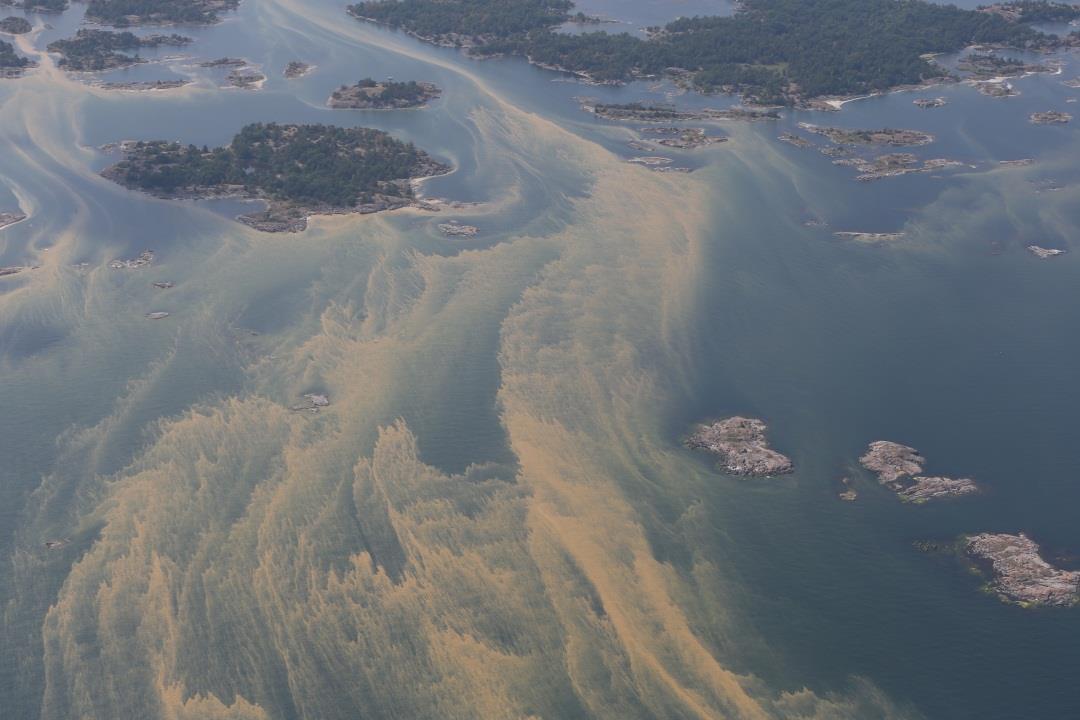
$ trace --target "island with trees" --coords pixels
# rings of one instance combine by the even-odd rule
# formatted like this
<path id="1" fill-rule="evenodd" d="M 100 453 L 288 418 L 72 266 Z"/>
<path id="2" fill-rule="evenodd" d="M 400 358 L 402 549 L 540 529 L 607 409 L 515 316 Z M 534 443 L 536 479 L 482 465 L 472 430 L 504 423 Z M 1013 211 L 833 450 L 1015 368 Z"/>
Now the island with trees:
<path id="1" fill-rule="evenodd" d="M 410 143 L 403 142 L 380 130 L 319 125 L 266 124 L 258 123 L 244 126 L 227 146 L 212 148 L 161 141 L 124 143 L 124 160 L 105 169 L 101 175 L 124 186 L 164 198 L 198 198 L 231 197 L 262 200 L 268 205 L 265 211 L 241 216 L 240 221 L 265 232 L 304 230 L 308 216 L 318 214 L 369 213 L 403 207 L 415 203 L 411 180 L 447 173 L 450 169 Z"/>
<path id="2" fill-rule="evenodd" d="M 87 4 L 86 18 L 95 22 L 114 27 L 126 27 L 138 25 L 194 24 L 203 25 L 217 23 L 220 19 L 220 13 L 237 9 L 240 0 L 90 0 Z"/>
<path id="3" fill-rule="evenodd" d="M 623 82 L 637 78 L 667 76 L 704 92 L 738 93 L 758 104 L 804 104 L 815 98 L 859 95 L 941 80 L 949 71 L 932 61 L 932 54 L 958 51 L 974 44 L 1030 50 L 1047 50 L 1080 43 L 1080 36 L 1075 32 L 1064 38 L 1036 30 L 1031 23 L 1077 19 L 1079 7 L 1045 0 L 1026 0 L 975 10 L 917 0 L 743 0 L 733 16 L 682 18 L 651 30 L 647 39 L 624 33 L 593 32 L 574 35 L 557 32 L 557 26 L 571 19 L 572 3 L 567 0 L 366 0 L 349 6 L 349 12 L 358 19 L 397 28 L 431 43 L 468 48 L 475 56 L 518 55 L 539 65 L 564 70 L 595 82 Z"/>
<path id="4" fill-rule="evenodd" d="M 137 54 L 131 55 L 120 51 L 137 51 L 143 48 L 154 48 L 164 46 L 182 47 L 192 42 L 191 38 L 176 34 L 166 35 L 153 35 L 141 38 L 130 32 L 117 32 L 85 28 L 78 30 L 73 38 L 54 41 L 47 46 L 47 50 L 62 55 L 58 65 L 66 70 L 79 71 L 102 71 L 126 67 L 143 61 Z"/>
<path id="5" fill-rule="evenodd" d="M 33 66 L 32 61 L 18 54 L 12 44 L 5 41 L 0 40 L 0 78 L 16 78 L 21 76 L 25 70 Z"/>
<path id="6" fill-rule="evenodd" d="M 9 16 L 0 21 L 0 31 L 12 35 L 18 35 L 27 33 L 32 30 L 32 26 L 29 21 L 22 17 L 13 16 Z"/>
<path id="7" fill-rule="evenodd" d="M 61 13 L 69 7 L 67 0 L 6 0 L 0 2 L 0 6 L 9 6 L 16 7 L 25 11 L 40 13 Z"/>
<path id="8" fill-rule="evenodd" d="M 286 79 L 295 79 L 303 77 L 311 72 L 314 66 L 308 63 L 300 61 L 290 61 L 284 69 L 283 74 Z"/>
<path id="9" fill-rule="evenodd" d="M 371 78 L 365 78 L 352 85 L 344 85 L 333 91 L 327 103 L 329 107 L 336 109 L 401 109 L 418 107 L 440 96 L 441 90 L 435 85 L 429 82 L 406 81 L 402 82 L 388 81 L 378 82 Z"/>

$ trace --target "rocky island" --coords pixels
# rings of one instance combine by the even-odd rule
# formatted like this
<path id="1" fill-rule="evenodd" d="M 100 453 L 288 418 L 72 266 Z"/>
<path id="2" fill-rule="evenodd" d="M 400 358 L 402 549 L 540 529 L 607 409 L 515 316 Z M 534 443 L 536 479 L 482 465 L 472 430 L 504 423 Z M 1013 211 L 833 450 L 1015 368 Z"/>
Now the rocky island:
<path id="1" fill-rule="evenodd" d="M 212 24 L 220 21 L 219 13 L 234 10 L 239 6 L 239 0 L 88 0 L 85 18 L 99 24 L 118 28 L 139 25 Z"/>
<path id="2" fill-rule="evenodd" d="M 407 81 L 403 82 L 388 81 L 378 82 L 370 78 L 365 78 L 350 86 L 344 85 L 333 91 L 327 102 L 328 106 L 335 109 L 402 109 L 419 107 L 440 96 L 441 90 L 430 82 Z"/>
<path id="3" fill-rule="evenodd" d="M 28 33 L 32 30 L 32 26 L 29 21 L 22 17 L 12 16 L 8 16 L 0 21 L 0 31 L 8 34 L 17 35 Z"/>
<path id="4" fill-rule="evenodd" d="M 965 549 L 968 555 L 981 564 L 988 565 L 992 577 L 990 588 L 1005 600 L 1025 606 L 1045 605 L 1058 606 L 1075 605 L 1080 599 L 1080 572 L 1063 570 L 1052 566 L 1039 555 L 1039 545 L 1024 534 L 984 533 L 965 538 Z"/>
<path id="5" fill-rule="evenodd" d="M 0 266 L 0 277 L 5 277 L 14 275 L 22 272 L 28 270 L 36 269 L 36 266 Z"/>
<path id="6" fill-rule="evenodd" d="M 34 63 L 27 58 L 21 56 L 16 53 L 13 44 L 0 40 L 0 78 L 5 78 L 9 79 L 21 77 L 25 70 L 34 67 Z"/>
<path id="7" fill-rule="evenodd" d="M 963 165 L 958 161 L 941 158 L 927 159 L 920 164 L 918 158 L 910 153 L 891 153 L 872 158 L 852 157 L 836 159 L 832 162 L 837 165 L 854 167 L 860 174 L 856 176 L 856 180 L 864 182 L 914 173 L 923 173 Z"/>
<path id="8" fill-rule="evenodd" d="M 0 229 L 13 225 L 26 219 L 26 215 L 20 211 L 4 211 L 0 213 Z"/>
<path id="9" fill-rule="evenodd" d="M 446 223 L 442 223 L 437 226 L 440 231 L 445 235 L 453 237 L 474 237 L 479 232 L 479 228 L 475 226 L 460 223 L 456 221 L 450 221 Z"/>
<path id="10" fill-rule="evenodd" d="M 787 132 L 779 134 L 778 139 L 783 142 L 792 146 L 803 149 L 812 147 L 812 143 L 806 139 L 793 133 Z"/>
<path id="11" fill-rule="evenodd" d="M 913 101 L 914 105 L 922 109 L 930 109 L 942 107 L 947 104 L 947 99 L 943 97 L 938 97 L 934 98 L 920 98 Z"/>
<path id="12" fill-rule="evenodd" d="M 266 78 L 263 73 L 253 68 L 239 67 L 230 71 L 226 78 L 227 83 L 230 87 L 242 89 L 260 89 L 265 82 Z"/>
<path id="13" fill-rule="evenodd" d="M 686 150 L 725 142 L 729 139 L 723 136 L 709 135 L 704 128 L 658 127 L 641 128 L 641 133 L 657 137 L 656 143 L 662 146 Z"/>
<path id="14" fill-rule="evenodd" d="M 197 66 L 204 68 L 223 68 L 230 67 L 239 68 L 248 65 L 248 61 L 242 58 L 223 57 L 217 59 L 199 62 Z"/>
<path id="15" fill-rule="evenodd" d="M 871 244 L 891 242 L 905 237 L 905 233 L 901 232 L 881 233 L 849 231 L 839 231 L 833 233 L 834 236 L 843 239 L 863 243 Z"/>
<path id="16" fill-rule="evenodd" d="M 153 262 L 155 255 L 154 250 L 147 250 L 140 253 L 137 257 L 128 259 L 115 259 L 108 264 L 111 269 L 137 269 L 145 267 L 149 265 Z"/>
<path id="17" fill-rule="evenodd" d="M 185 79 L 175 79 L 173 80 L 131 81 L 112 81 L 99 83 L 98 86 L 109 90 L 142 92 L 155 91 L 163 91 L 177 89 L 189 85 L 192 81 Z"/>
<path id="18" fill-rule="evenodd" d="M 711 108 L 693 109 L 682 109 L 668 103 L 640 103 L 606 104 L 587 101 L 582 103 L 582 109 L 606 120 L 663 123 L 684 121 L 725 119 L 730 120 L 752 120 L 779 119 L 779 111 L 741 108 L 715 109 Z"/>
<path id="19" fill-rule="evenodd" d="M 1054 72 L 1058 68 L 1053 66 L 1044 64 L 1027 63 L 1016 58 L 1004 57 L 989 53 L 973 53 L 964 57 L 957 65 L 957 69 L 967 74 L 969 78 L 982 79 L 1016 77 L 1028 74 L 1037 73 Z"/>
<path id="20" fill-rule="evenodd" d="M 1063 112 L 1055 111 L 1033 112 L 1029 117 L 1029 121 L 1033 124 L 1064 124 L 1072 121 L 1072 115 Z"/>
<path id="21" fill-rule="evenodd" d="M 900 146 L 921 146 L 933 142 L 934 137 L 928 133 L 912 130 L 886 128 L 877 130 L 865 130 L 820 126 L 804 122 L 799 122 L 798 126 L 805 131 L 826 137 L 836 145 L 877 145 Z"/>
<path id="22" fill-rule="evenodd" d="M 1066 250 L 1055 248 L 1047 248 L 1036 245 L 1027 245 L 1027 249 L 1030 253 L 1041 259 L 1046 259 L 1060 256 L 1065 254 Z"/>
<path id="23" fill-rule="evenodd" d="M 119 51 L 137 51 L 143 48 L 154 48 L 162 46 L 182 47 L 192 42 L 191 38 L 175 34 L 167 35 L 152 35 L 143 39 L 130 32 L 117 32 L 84 28 L 77 31 L 75 37 L 52 42 L 47 47 L 47 51 L 61 54 L 59 66 L 67 70 L 78 71 L 104 71 L 130 66 L 144 61 L 136 55 L 125 54 Z"/>
<path id="24" fill-rule="evenodd" d="M 409 143 L 402 142 L 382 131 L 365 128 L 342 128 L 325 125 L 287 125 L 255 123 L 242 128 L 229 145 L 211 149 L 163 141 L 124 143 L 124 160 L 105 169 L 101 175 L 124 186 L 164 198 L 197 198 L 230 197 L 263 200 L 268 205 L 265 211 L 241 216 L 237 219 L 263 232 L 303 231 L 309 215 L 328 214 L 371 213 L 415 204 L 411 180 L 446 173 L 449 169 Z"/>
<path id="25" fill-rule="evenodd" d="M 975 88 L 982 94 L 990 97 L 999 98 L 1013 97 L 1019 95 L 1019 92 L 1014 88 L 1012 84 L 1004 80 L 979 81 L 974 84 Z"/>
<path id="26" fill-rule="evenodd" d="M 686 441 L 687 447 L 706 451 L 718 456 L 721 468 L 730 474 L 750 476 L 769 476 L 793 472 L 793 465 L 789 458 L 769 448 L 765 435 L 767 427 L 762 420 L 736 416 L 708 424 L 699 425 Z"/>
<path id="27" fill-rule="evenodd" d="M 296 79 L 304 76 L 310 73 L 314 67 L 310 64 L 298 61 L 290 61 L 285 68 L 283 74 L 286 79 Z"/>
<path id="28" fill-rule="evenodd" d="M 922 503 L 936 498 L 967 495 L 979 491 L 973 480 L 965 478 L 956 479 L 938 476 L 934 477 L 921 475 L 926 460 L 914 448 L 890 441 L 875 441 L 870 444 L 868 450 L 860 459 L 861 466 L 877 474 L 880 483 L 890 488 L 904 501 Z"/>

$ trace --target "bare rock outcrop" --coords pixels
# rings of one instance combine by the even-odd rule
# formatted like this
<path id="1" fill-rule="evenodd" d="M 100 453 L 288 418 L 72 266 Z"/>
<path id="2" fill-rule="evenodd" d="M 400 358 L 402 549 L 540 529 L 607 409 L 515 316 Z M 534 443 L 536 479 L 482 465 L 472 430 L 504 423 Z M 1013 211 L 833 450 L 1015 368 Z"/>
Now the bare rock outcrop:
<path id="1" fill-rule="evenodd" d="M 1062 570 L 1051 565 L 1040 556 L 1038 544 L 1023 534 L 983 533 L 966 537 L 966 552 L 974 559 L 989 563 L 993 577 L 990 587 L 1004 599 L 1027 606 L 1036 605 L 1069 606 L 1080 602 L 1080 571 Z"/>
<path id="2" fill-rule="evenodd" d="M 688 448 L 704 450 L 718 456 L 722 468 L 730 474 L 750 476 L 768 476 L 789 473 L 794 469 L 790 459 L 769 447 L 765 435 L 767 425 L 761 420 L 735 416 L 709 424 L 700 424 L 686 442 Z"/>
<path id="3" fill-rule="evenodd" d="M 876 441 L 871 443 L 867 451 L 859 460 L 863 467 L 877 474 L 880 482 L 891 489 L 904 501 L 922 503 L 936 498 L 962 496 L 978 492 L 978 487 L 972 479 L 922 475 L 926 459 L 912 447 L 889 441 Z"/>

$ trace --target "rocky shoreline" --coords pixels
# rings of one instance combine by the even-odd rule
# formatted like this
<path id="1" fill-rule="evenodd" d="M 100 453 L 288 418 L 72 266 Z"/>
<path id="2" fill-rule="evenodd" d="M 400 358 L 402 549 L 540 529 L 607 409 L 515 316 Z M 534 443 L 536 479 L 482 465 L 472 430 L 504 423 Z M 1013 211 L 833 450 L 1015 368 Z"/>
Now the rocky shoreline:
<path id="1" fill-rule="evenodd" d="M 769 447 L 765 434 L 768 427 L 762 420 L 735 416 L 711 423 L 699 425 L 686 441 L 687 447 L 705 451 L 718 456 L 720 466 L 725 472 L 735 475 L 763 477 L 791 473 L 794 466 L 789 458 Z"/>
<path id="2" fill-rule="evenodd" d="M 984 533 L 964 538 L 965 550 L 969 557 L 988 568 L 992 577 L 989 587 L 1004 600 L 1026 606 L 1071 606 L 1080 602 L 1080 572 L 1064 570 L 1052 566 L 1041 557 L 1039 545 L 1024 534 Z"/>

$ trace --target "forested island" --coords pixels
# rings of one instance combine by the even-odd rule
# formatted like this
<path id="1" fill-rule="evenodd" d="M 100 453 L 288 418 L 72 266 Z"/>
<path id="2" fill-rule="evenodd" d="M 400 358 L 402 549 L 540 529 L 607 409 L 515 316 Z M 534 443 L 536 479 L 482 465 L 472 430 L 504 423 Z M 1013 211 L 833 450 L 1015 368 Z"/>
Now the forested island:
<path id="1" fill-rule="evenodd" d="M 596 82 L 622 82 L 636 78 L 668 75 L 701 91 L 738 93 L 758 104 L 800 104 L 817 97 L 864 94 L 939 79 L 949 74 L 928 55 L 956 51 L 975 44 L 1039 51 L 1080 43 L 1077 32 L 1062 38 L 1035 30 L 1030 23 L 1080 18 L 1080 8 L 1063 3 L 1029 0 L 970 10 L 918 0 L 744 0 L 734 16 L 681 18 L 663 27 L 651 28 L 648 39 L 622 34 L 596 32 L 573 35 L 555 32 L 556 27 L 571 18 L 572 3 L 567 0 L 366 0 L 348 7 L 353 17 L 398 28 L 432 43 L 468 48 L 476 55 L 519 55 L 539 65 L 565 70 Z"/>
<path id="2" fill-rule="evenodd" d="M 5 78 L 19 77 L 24 70 L 32 66 L 32 62 L 28 59 L 17 54 L 13 45 L 5 41 L 0 40 L 0 77 Z"/>
<path id="3" fill-rule="evenodd" d="M 116 27 L 150 24 L 210 24 L 220 21 L 219 13 L 236 9 L 240 0 L 88 0 L 86 18 L 105 25 Z"/>
<path id="4" fill-rule="evenodd" d="M 439 88 L 430 82 L 404 81 L 405 82 L 388 81 L 378 82 L 370 78 L 364 78 L 352 86 L 344 85 L 333 91 L 328 101 L 329 107 L 337 109 L 400 109 L 418 107 L 439 96 L 441 92 Z"/>
<path id="5" fill-rule="evenodd" d="M 160 141 L 125 143 L 125 159 L 101 172 L 103 176 L 124 186 L 166 198 L 238 197 L 268 201 L 267 211 L 243 216 L 239 220 L 263 231 L 299 231 L 305 227 L 309 214 L 369 213 L 406 206 L 414 201 L 409 180 L 446 173 L 450 169 L 411 144 L 400 141 L 382 131 L 365 128 L 342 128 L 325 125 L 287 125 L 257 123 L 244 126 L 227 147 L 210 148 Z"/>
<path id="6" fill-rule="evenodd" d="M 163 46 L 183 46 L 192 42 L 191 38 L 176 34 L 166 35 L 157 35 L 141 38 L 130 32 L 117 32 L 84 28 L 77 31 L 75 37 L 52 42 L 47 47 L 48 51 L 61 54 L 60 66 L 67 70 L 80 71 L 102 71 L 128 66 L 142 61 L 137 55 L 129 55 L 118 51 L 136 51 L 142 48 L 153 48 Z"/>
<path id="7" fill-rule="evenodd" d="M 9 34 L 16 35 L 28 33 L 32 30 L 32 26 L 25 18 L 13 16 L 9 16 L 0 21 L 0 31 Z"/>

